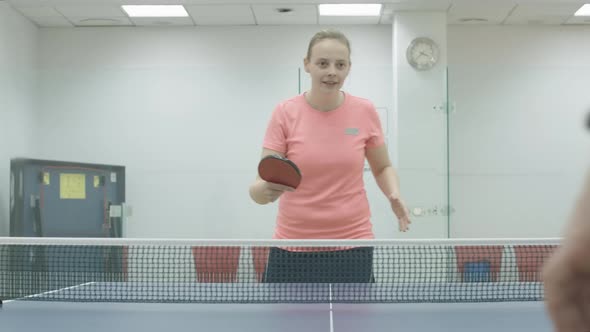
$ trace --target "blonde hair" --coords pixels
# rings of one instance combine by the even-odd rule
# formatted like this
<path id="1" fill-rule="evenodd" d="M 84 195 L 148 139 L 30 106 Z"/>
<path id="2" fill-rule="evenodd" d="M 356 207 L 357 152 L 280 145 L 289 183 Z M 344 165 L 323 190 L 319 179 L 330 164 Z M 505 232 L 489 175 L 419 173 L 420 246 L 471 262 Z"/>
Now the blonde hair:
<path id="1" fill-rule="evenodd" d="M 334 39 L 339 41 L 343 43 L 347 48 L 349 52 L 349 57 L 351 52 L 350 43 L 347 37 L 340 31 L 331 29 L 323 30 L 318 32 L 314 35 L 310 41 L 306 58 L 309 60 L 311 57 L 311 50 L 314 45 L 321 41 L 325 39 Z"/>

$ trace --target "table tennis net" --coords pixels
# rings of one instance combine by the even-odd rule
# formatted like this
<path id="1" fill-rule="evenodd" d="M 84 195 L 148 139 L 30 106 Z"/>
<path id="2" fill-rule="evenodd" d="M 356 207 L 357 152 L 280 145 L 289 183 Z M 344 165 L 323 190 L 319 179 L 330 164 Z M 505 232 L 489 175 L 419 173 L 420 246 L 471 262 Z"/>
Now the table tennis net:
<path id="1" fill-rule="evenodd" d="M 44 301 L 197 303 L 358 302 L 368 303 L 540 301 L 544 299 L 541 272 L 544 262 L 558 246 L 557 241 L 483 241 L 479 243 L 472 241 L 326 241 L 322 243 L 311 241 L 226 241 L 150 241 L 117 239 L 69 240 L 0 238 L 0 299 Z"/>

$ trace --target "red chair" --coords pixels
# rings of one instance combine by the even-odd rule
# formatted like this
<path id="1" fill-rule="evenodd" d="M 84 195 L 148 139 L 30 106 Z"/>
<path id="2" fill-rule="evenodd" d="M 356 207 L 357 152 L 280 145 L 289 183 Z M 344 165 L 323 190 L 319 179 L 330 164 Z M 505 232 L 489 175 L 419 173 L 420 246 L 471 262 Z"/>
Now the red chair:
<path id="1" fill-rule="evenodd" d="M 457 260 L 457 267 L 461 277 L 461 281 L 465 281 L 465 265 L 468 263 L 487 262 L 490 266 L 490 281 L 494 282 L 498 280 L 501 266 L 503 251 L 503 246 L 487 246 L 484 245 L 480 246 L 459 246 L 455 247 L 455 251 Z"/>
<path id="2" fill-rule="evenodd" d="M 514 247 L 519 276 L 519 281 L 524 282 L 541 282 L 541 273 L 545 260 L 557 249 L 557 245 L 523 245 Z"/>
<path id="3" fill-rule="evenodd" d="M 258 282 L 262 282 L 264 278 L 265 273 L 270 249 L 269 247 L 252 247 L 252 257 L 255 271 L 256 275 L 256 279 Z"/>
<path id="4" fill-rule="evenodd" d="M 198 282 L 209 283 L 229 283 L 237 281 L 238 267 L 239 267 L 240 247 L 193 247 L 192 250 L 197 276 Z"/>

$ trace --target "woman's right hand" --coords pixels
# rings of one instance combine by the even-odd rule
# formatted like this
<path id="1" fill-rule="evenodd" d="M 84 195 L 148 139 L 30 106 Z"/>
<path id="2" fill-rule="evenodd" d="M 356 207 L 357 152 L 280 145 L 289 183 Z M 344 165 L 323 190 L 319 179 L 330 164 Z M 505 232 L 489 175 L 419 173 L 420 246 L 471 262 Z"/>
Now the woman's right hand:
<path id="1" fill-rule="evenodd" d="M 250 187 L 250 195 L 253 200 L 259 204 L 265 204 L 273 202 L 277 200 L 283 193 L 288 191 L 291 192 L 295 190 L 294 188 L 279 184 L 269 182 L 262 180 L 257 174 L 256 180 Z M 270 155 L 278 155 L 284 157 L 285 155 L 278 151 L 263 148 L 261 158 Z"/>
<path id="2" fill-rule="evenodd" d="M 262 180 L 258 180 L 261 181 L 262 190 L 262 194 L 266 201 L 271 202 L 275 201 L 285 192 L 293 192 L 295 189 L 291 187 Z"/>

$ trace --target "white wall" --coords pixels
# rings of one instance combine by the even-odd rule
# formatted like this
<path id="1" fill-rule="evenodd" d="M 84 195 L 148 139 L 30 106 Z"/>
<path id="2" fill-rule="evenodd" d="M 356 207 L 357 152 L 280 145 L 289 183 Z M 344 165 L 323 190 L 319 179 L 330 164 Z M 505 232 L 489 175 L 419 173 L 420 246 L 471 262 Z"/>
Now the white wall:
<path id="1" fill-rule="evenodd" d="M 10 164 L 10 158 L 30 153 L 32 146 L 36 143 L 34 116 L 36 89 L 36 70 L 38 51 L 38 30 L 33 24 L 26 20 L 4 2 L 0 1 L 0 189 L 0 236 L 7 236 L 9 231 L 9 204 L 10 196 L 9 192 L 10 182 L 9 172 Z"/>
<path id="2" fill-rule="evenodd" d="M 248 187 L 255 177 L 264 131 L 271 112 L 278 102 L 298 93 L 300 84 L 298 74 L 310 38 L 320 27 L 315 26 L 295 27 L 270 27 L 191 28 L 171 29 L 42 29 L 40 52 L 41 64 L 39 124 L 37 129 L 43 141 L 36 151 L 35 158 L 125 165 L 127 175 L 127 202 L 133 206 L 134 215 L 127 226 L 127 237 L 262 238 L 269 238 L 273 231 L 276 205 L 258 206 L 248 197 Z M 391 58 L 391 28 L 386 26 L 353 26 L 342 29 L 352 41 L 352 82 L 357 81 L 357 92 L 384 107 L 390 102 L 390 67 L 380 75 L 374 70 L 388 64 Z M 390 221 L 377 221 L 384 232 L 393 233 L 393 216 Z M 372 83 L 354 77 L 369 71 L 376 78 Z"/>
<path id="3" fill-rule="evenodd" d="M 551 237 L 560 235 L 564 223 L 568 217 L 589 165 L 590 136 L 584 125 L 585 116 L 590 110 L 590 62 L 590 26 L 557 27 L 543 26 L 525 27 L 473 27 L 451 26 L 449 30 L 449 85 L 450 101 L 455 107 L 455 112 L 450 114 L 450 201 L 455 210 L 451 220 L 451 237 Z"/>

